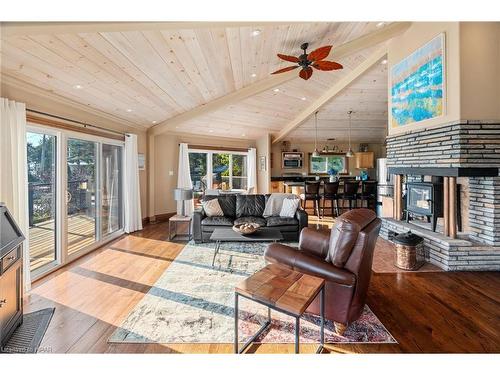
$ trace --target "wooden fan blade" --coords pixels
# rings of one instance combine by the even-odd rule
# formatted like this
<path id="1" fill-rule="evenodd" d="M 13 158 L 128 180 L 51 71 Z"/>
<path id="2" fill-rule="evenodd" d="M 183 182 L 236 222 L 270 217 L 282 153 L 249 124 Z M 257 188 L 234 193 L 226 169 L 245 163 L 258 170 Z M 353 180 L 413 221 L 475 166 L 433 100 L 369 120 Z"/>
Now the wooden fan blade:
<path id="1" fill-rule="evenodd" d="M 327 71 L 334 70 L 343 69 L 343 66 L 340 64 L 336 62 L 330 61 L 316 61 L 312 66 L 317 69 L 320 70 Z"/>
<path id="2" fill-rule="evenodd" d="M 270 74 L 277 74 L 285 72 L 298 68 L 300 66 L 296 65 L 298 66 L 290 66 L 276 71 Z"/>
<path id="3" fill-rule="evenodd" d="M 299 58 L 294 56 L 285 55 L 281 54 L 277 54 L 278 57 L 286 61 L 298 63 L 299 62 Z"/>
<path id="4" fill-rule="evenodd" d="M 325 46 L 317 49 L 308 54 L 308 60 L 313 62 L 321 60 L 327 57 L 331 51 L 332 45 L 328 45 L 330 46 Z"/>
<path id="5" fill-rule="evenodd" d="M 310 67 L 306 67 L 308 68 L 304 68 L 300 71 L 299 75 L 302 79 L 307 80 L 311 77 L 313 73 L 313 69 Z"/>

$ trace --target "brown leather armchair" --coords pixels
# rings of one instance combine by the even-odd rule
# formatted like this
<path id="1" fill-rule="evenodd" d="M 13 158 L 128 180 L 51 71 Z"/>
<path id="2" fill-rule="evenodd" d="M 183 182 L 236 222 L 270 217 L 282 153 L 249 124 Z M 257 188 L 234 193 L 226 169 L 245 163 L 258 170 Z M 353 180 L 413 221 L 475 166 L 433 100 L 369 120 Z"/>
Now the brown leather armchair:
<path id="1" fill-rule="evenodd" d="M 300 235 L 299 250 L 279 243 L 270 244 L 265 251 L 265 259 L 270 262 L 282 264 L 300 272 L 317 276 L 324 278 L 326 282 L 325 318 L 335 321 L 335 327 L 338 334 L 342 335 L 349 324 L 358 319 L 363 310 L 370 279 L 374 248 L 381 225 L 381 221 L 372 210 L 363 208 L 352 210 L 340 216 L 331 231 L 319 231 L 304 227 Z M 319 315 L 319 297 L 310 305 L 307 311 L 314 314 Z"/>

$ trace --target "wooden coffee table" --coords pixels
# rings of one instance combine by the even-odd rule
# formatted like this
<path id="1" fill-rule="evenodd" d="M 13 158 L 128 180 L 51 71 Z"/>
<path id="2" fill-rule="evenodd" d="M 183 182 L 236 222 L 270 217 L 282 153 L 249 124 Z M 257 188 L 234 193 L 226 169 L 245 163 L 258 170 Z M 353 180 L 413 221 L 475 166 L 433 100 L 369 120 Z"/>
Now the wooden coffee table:
<path id="1" fill-rule="evenodd" d="M 271 309 L 284 313 L 295 318 L 295 353 L 299 353 L 299 343 L 300 319 L 302 315 L 319 293 L 320 295 L 320 315 L 321 319 L 320 336 L 320 344 L 316 352 L 320 354 L 324 345 L 324 317 L 325 281 L 321 278 L 301 273 L 277 264 L 270 264 L 265 267 L 239 284 L 235 289 L 235 307 L 234 312 L 235 330 L 234 353 L 243 353 L 246 349 L 271 323 Z M 244 344 L 242 348 L 239 348 L 238 332 L 238 305 L 240 296 L 259 303 L 268 307 L 268 319 L 254 335 Z"/>

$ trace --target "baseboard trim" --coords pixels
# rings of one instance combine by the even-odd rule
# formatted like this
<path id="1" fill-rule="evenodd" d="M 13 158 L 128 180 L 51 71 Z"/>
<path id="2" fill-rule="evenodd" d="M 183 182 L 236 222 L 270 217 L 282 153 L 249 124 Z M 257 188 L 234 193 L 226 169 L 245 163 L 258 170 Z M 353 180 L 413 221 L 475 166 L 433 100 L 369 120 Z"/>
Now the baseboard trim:
<path id="1" fill-rule="evenodd" d="M 160 214 L 154 216 L 143 219 L 143 225 L 150 223 L 167 222 L 172 216 L 176 215 L 176 212 L 172 212 L 168 213 Z"/>

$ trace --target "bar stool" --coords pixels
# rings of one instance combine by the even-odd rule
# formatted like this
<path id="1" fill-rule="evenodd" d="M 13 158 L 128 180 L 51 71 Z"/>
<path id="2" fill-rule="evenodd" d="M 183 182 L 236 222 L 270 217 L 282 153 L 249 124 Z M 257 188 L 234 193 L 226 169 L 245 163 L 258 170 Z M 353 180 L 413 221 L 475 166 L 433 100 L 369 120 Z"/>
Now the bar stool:
<path id="1" fill-rule="evenodd" d="M 339 182 L 337 181 L 335 182 L 325 182 L 324 186 L 323 199 L 323 215 L 324 217 L 324 213 L 325 201 L 329 200 L 331 204 L 331 216 L 334 217 L 334 207 L 333 203 L 335 200 L 335 210 L 336 216 L 339 216 L 339 199 L 340 197 L 338 193 L 339 186 Z"/>
<path id="2" fill-rule="evenodd" d="M 341 195 L 341 199 L 345 201 L 346 200 L 350 201 L 349 202 L 349 210 L 353 209 L 353 205 L 355 209 L 357 205 L 357 200 L 359 185 L 359 181 L 357 180 L 346 180 L 344 183 L 344 187 L 343 192 Z M 343 201 L 342 208 L 343 209 L 345 209 L 345 205 Z M 354 201 L 354 206 L 353 204 Z"/>
<path id="3" fill-rule="evenodd" d="M 361 201 L 361 207 L 363 207 L 363 202 L 366 201 L 366 208 L 370 208 L 370 203 L 373 202 L 373 209 L 375 210 L 376 206 L 377 190 L 377 182 L 375 181 L 362 181 L 361 188 L 361 192 L 358 196 L 358 199 L 362 200 Z"/>
<path id="4" fill-rule="evenodd" d="M 319 193 L 320 185 L 320 181 L 314 182 L 310 182 L 306 181 L 305 184 L 304 194 L 299 194 L 303 204 L 303 209 L 306 209 L 308 199 L 309 200 L 313 201 L 314 207 L 314 213 L 320 218 L 320 213 L 319 209 L 321 197 Z"/>

